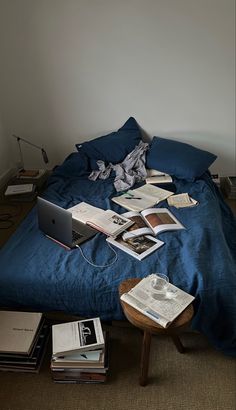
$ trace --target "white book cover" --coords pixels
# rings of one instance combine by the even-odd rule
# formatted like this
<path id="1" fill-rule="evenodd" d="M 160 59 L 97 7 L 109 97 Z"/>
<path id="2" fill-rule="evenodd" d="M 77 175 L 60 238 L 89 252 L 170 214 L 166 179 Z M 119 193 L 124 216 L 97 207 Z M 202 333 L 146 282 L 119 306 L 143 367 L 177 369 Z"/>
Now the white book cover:
<path id="1" fill-rule="evenodd" d="M 28 354 L 31 348 L 41 320 L 42 318 L 42 313 L 26 312 L 0 311 L 0 353 L 11 353 Z"/>
<path id="2" fill-rule="evenodd" d="M 33 184 L 19 184 L 17 185 L 9 185 L 6 190 L 5 193 L 6 196 L 10 195 L 14 195 L 23 194 L 31 193 L 33 192 L 35 187 L 34 186 Z"/>
<path id="3" fill-rule="evenodd" d="M 104 338 L 102 329 L 100 319 L 99 317 L 95 318 L 77 321 L 70 322 L 54 325 L 52 327 L 52 340 L 53 356 L 59 356 L 63 355 L 70 354 L 77 351 L 82 352 L 98 349 L 104 347 Z"/>

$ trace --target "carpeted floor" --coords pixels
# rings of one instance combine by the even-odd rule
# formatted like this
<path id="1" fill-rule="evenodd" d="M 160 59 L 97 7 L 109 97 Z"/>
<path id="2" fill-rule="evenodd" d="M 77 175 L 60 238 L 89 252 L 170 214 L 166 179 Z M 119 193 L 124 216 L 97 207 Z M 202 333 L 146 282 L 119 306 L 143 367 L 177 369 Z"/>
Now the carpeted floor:
<path id="1" fill-rule="evenodd" d="M 54 384 L 51 378 L 49 365 L 51 352 L 51 344 L 48 345 L 48 350 L 39 374 L 32 374 L 0 372 L 0 410 L 86 410 L 91 409 L 102 410 L 106 409 L 123 410 L 166 410 L 236 410 L 236 360 L 225 356 L 211 348 L 203 336 L 195 333 L 187 333 L 182 336 L 183 343 L 188 349 L 185 354 L 178 353 L 171 339 L 164 337 L 153 337 L 149 373 L 150 377 L 149 384 L 145 387 L 140 387 L 138 383 L 139 367 L 139 359 L 141 343 L 141 333 L 135 328 L 112 325 L 114 326 L 104 326 L 109 330 L 111 342 L 110 351 L 110 366 L 108 382 L 101 385 L 94 385 Z"/>

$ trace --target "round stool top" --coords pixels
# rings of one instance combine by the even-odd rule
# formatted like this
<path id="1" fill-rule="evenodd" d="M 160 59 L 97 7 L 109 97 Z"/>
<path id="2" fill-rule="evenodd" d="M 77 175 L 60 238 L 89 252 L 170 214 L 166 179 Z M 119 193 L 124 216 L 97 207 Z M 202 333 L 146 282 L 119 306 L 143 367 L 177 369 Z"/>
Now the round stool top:
<path id="1" fill-rule="evenodd" d="M 167 327 L 169 328 L 164 328 L 160 325 L 147 317 L 128 304 L 121 300 L 121 304 L 125 315 L 129 322 L 135 326 L 143 330 L 148 330 L 152 333 L 169 333 L 176 332 L 177 330 L 187 326 L 191 320 L 193 316 L 194 312 L 193 305 L 191 304 Z M 119 293 L 120 297 L 123 293 L 127 293 L 132 288 L 140 282 L 141 278 L 132 278 L 124 281 L 120 284 L 119 289 Z"/>

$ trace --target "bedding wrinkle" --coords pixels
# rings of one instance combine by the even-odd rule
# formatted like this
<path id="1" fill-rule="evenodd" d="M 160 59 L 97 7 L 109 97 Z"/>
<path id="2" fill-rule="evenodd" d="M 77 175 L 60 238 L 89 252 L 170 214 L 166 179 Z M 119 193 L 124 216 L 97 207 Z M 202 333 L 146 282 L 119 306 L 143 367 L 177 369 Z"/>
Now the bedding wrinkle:
<path id="1" fill-rule="evenodd" d="M 124 320 L 119 300 L 118 287 L 121 282 L 132 277 L 142 278 L 152 273 L 159 272 L 168 275 L 170 282 L 195 296 L 194 306 L 195 312 L 192 328 L 204 334 L 215 348 L 227 355 L 236 356 L 236 220 L 216 189 L 209 175 L 205 173 L 202 177 L 193 182 L 183 180 L 174 177 L 177 193 L 187 192 L 190 196 L 199 201 L 199 205 L 193 208 L 177 209 L 168 206 L 166 200 L 157 205 L 169 209 L 185 227 L 185 230 L 165 232 L 158 236 L 165 244 L 146 258 L 140 261 L 117 248 L 118 259 L 110 268 L 95 268 L 85 261 L 78 250 L 68 251 L 48 239 L 39 231 L 36 216 L 36 207 L 31 211 L 7 243 L 0 251 L 0 298 L 2 305 L 11 309 L 24 307 L 41 311 L 61 311 L 85 317 L 99 316 L 103 320 Z M 110 200 L 116 193 L 113 174 L 105 180 L 90 181 L 88 168 L 82 166 L 80 153 L 67 157 L 63 164 L 56 169 L 50 177 L 48 186 L 43 196 L 48 200 L 66 208 L 83 201 L 104 209 L 112 209 L 119 213 L 125 210 Z M 105 235 L 100 233 L 82 245 L 85 255 L 96 263 L 102 265 L 112 260 L 113 254 L 107 245 Z"/>

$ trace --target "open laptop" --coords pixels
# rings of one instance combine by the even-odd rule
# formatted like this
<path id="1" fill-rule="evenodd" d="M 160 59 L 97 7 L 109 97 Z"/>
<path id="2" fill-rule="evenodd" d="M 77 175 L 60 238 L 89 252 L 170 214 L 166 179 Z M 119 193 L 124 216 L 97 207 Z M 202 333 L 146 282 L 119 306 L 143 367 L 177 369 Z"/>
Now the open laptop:
<path id="1" fill-rule="evenodd" d="M 38 222 L 39 227 L 48 237 L 65 246 L 69 248 L 73 248 L 89 239 L 97 233 L 97 231 L 87 225 L 83 224 L 83 223 L 73 219 L 71 213 L 65 209 L 58 206 L 38 196 L 37 200 Z"/>

